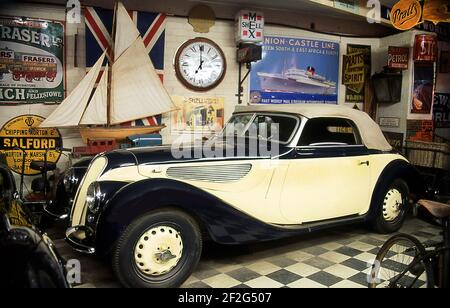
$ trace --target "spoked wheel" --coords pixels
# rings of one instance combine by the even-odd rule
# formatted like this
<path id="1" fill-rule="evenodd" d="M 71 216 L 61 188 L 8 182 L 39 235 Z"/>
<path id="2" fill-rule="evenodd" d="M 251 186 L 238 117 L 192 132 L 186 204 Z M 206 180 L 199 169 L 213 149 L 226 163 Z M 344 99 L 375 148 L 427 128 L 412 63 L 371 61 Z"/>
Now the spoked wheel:
<path id="1" fill-rule="evenodd" d="M 120 238 L 113 254 L 113 268 L 116 275 L 122 284 L 127 287 L 152 288 L 177 287 L 184 282 L 195 268 L 201 256 L 202 244 L 201 232 L 196 221 L 188 215 L 174 209 L 164 209 L 147 214 L 131 223 Z"/>
<path id="2" fill-rule="evenodd" d="M 424 246 L 414 237 L 404 234 L 400 234 L 392 237 L 382 246 L 376 257 L 375 262 L 372 267 L 370 275 L 369 288 L 429 288 L 433 287 L 433 275 L 430 262 L 422 259 L 426 252 Z"/>

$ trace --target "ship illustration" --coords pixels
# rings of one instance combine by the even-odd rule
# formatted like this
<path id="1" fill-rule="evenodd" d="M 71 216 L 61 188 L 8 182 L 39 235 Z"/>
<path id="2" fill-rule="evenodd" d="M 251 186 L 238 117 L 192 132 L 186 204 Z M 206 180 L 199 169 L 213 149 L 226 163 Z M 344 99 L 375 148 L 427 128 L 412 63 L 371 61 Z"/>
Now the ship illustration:
<path id="1" fill-rule="evenodd" d="M 273 73 L 259 72 L 256 74 L 260 77 L 261 90 L 267 92 L 277 92 L 311 94 L 324 95 L 322 94 L 329 95 L 336 94 L 336 83 L 327 79 L 323 76 L 316 73 L 314 67 L 308 66 L 306 70 L 295 67 L 284 70 L 282 73 Z"/>

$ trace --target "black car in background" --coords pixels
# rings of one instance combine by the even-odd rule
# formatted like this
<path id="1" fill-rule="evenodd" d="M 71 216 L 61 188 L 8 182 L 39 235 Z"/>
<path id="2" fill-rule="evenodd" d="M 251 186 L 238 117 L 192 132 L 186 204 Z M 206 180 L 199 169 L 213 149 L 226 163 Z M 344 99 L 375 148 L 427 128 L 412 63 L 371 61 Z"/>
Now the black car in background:
<path id="1" fill-rule="evenodd" d="M 59 255 L 50 239 L 31 224 L 31 219 L 30 215 L 19 198 L 16 189 L 14 178 L 7 166 L 0 164 L 0 288 L 67 288 L 71 285 L 67 282 L 66 275 L 65 262 Z"/>

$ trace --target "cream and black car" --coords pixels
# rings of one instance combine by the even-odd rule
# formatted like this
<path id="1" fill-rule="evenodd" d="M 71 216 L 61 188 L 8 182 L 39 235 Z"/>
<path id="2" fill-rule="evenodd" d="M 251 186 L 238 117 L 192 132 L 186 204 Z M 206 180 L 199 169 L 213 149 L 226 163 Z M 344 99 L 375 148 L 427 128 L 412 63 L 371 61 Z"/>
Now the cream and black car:
<path id="1" fill-rule="evenodd" d="M 180 145 L 176 154 L 173 148 L 164 146 L 113 151 L 96 156 L 80 183 L 75 196 L 71 213 L 71 225 L 66 234 L 67 241 L 77 250 L 111 257 L 114 271 L 121 283 L 128 287 L 171 287 L 181 285 L 194 269 L 202 253 L 202 241 L 207 239 L 225 245 L 230 245 L 272 240 L 312 232 L 326 228 L 365 221 L 376 230 L 383 233 L 395 232 L 402 226 L 412 195 L 421 193 L 420 177 L 405 158 L 394 152 L 377 125 L 366 113 L 343 106 L 327 105 L 264 105 L 238 106 L 221 135 L 210 149 L 221 154 L 213 157 L 205 154 L 204 145 L 189 146 Z"/>

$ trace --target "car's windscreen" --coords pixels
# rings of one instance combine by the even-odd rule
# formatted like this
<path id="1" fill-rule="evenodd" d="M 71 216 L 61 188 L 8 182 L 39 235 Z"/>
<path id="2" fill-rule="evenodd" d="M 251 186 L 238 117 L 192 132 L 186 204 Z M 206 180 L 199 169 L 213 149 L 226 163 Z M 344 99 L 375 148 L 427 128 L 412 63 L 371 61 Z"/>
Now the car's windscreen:
<path id="1" fill-rule="evenodd" d="M 227 137 L 232 136 L 248 137 L 268 140 L 285 143 L 289 141 L 294 133 L 299 121 L 297 117 L 290 116 L 267 114 L 238 114 L 232 116 L 224 128 L 222 135 Z"/>

